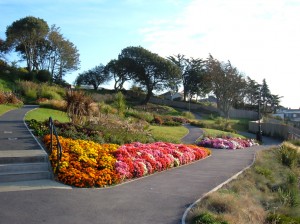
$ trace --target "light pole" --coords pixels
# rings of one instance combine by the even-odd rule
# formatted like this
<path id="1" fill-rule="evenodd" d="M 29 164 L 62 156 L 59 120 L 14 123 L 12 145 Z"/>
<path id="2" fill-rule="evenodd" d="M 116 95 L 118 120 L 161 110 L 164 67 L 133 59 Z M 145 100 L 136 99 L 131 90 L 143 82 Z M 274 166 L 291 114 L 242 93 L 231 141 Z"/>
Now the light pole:
<path id="1" fill-rule="evenodd" d="M 259 93 L 258 106 L 258 130 L 256 134 L 256 140 L 260 142 L 262 142 L 262 135 L 261 120 L 261 113 L 260 109 L 261 99 L 261 92 Z"/>

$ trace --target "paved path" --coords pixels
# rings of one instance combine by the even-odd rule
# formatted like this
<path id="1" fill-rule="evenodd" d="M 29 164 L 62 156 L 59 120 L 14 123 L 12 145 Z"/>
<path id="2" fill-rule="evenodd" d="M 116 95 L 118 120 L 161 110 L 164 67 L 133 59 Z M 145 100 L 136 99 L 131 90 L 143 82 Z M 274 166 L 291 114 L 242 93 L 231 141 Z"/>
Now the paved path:
<path id="1" fill-rule="evenodd" d="M 0 116 L 0 151 L 3 150 L 41 150 L 41 147 L 37 143 L 30 133 L 27 128 L 24 124 L 23 118 L 26 113 L 31 110 L 38 107 L 36 106 L 24 106 L 23 108 L 10 111 Z"/>
<path id="2" fill-rule="evenodd" d="M 268 138 L 268 145 L 261 147 L 255 147 L 245 150 L 237 150 L 233 151 L 223 150 L 213 150 L 213 155 L 205 160 L 198 161 L 192 164 L 169 170 L 118 186 L 102 189 L 74 189 L 70 190 L 54 189 L 24 191 L 4 192 L 0 192 L 0 224 L 23 224 L 28 223 L 35 224 L 45 223 L 58 224 L 95 224 L 99 223 L 104 224 L 116 224 L 120 223 L 141 224 L 175 224 L 180 223 L 181 218 L 186 208 L 192 203 L 204 194 L 222 183 L 247 166 L 252 163 L 255 152 L 261 148 L 268 147 L 273 144 L 278 144 L 278 142 Z"/>

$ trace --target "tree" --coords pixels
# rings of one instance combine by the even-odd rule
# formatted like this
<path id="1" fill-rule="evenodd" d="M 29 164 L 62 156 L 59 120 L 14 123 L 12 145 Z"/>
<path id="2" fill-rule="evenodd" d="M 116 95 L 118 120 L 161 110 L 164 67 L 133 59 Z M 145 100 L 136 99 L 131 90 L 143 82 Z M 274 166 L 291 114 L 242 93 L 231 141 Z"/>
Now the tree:
<path id="1" fill-rule="evenodd" d="M 262 103 L 261 101 L 263 107 L 262 108 L 263 113 L 266 113 L 267 111 L 268 104 L 271 100 L 271 92 L 268 85 L 265 78 L 264 80 L 263 78 L 263 81 L 261 87 L 261 99 Z"/>
<path id="2" fill-rule="evenodd" d="M 76 47 L 73 43 L 68 40 L 66 40 L 60 32 L 60 28 L 53 25 L 49 34 L 48 35 L 48 39 L 50 47 L 47 57 L 48 63 L 48 68 L 53 77 L 53 79 L 59 82 L 67 72 L 75 71 L 75 70 L 79 69 L 80 62 L 79 57 L 80 56 Z"/>
<path id="3" fill-rule="evenodd" d="M 205 67 L 205 63 L 206 62 L 201 59 L 196 59 L 192 58 L 188 59 L 183 55 L 179 54 L 174 56 L 169 56 L 168 59 L 170 60 L 176 65 L 180 68 L 183 87 L 184 97 L 185 102 L 186 98 L 189 93 L 190 98 L 193 95 L 204 95 L 208 93 L 210 88 L 209 85 L 210 83 L 208 79 L 207 80 L 207 75 Z"/>
<path id="4" fill-rule="evenodd" d="M 139 84 L 146 89 L 147 92 L 146 97 L 142 103 L 146 105 L 153 93 L 153 90 L 157 90 L 159 91 L 165 88 L 173 88 L 175 81 L 180 79 L 180 70 L 178 67 L 168 60 L 163 58 L 158 55 L 151 52 L 141 47 L 128 47 L 123 50 L 117 59 L 126 59 L 130 62 L 126 68 L 131 74 L 133 81 Z"/>
<path id="5" fill-rule="evenodd" d="M 229 111 L 234 102 L 239 100 L 242 98 L 244 90 L 246 83 L 242 76 L 238 71 L 237 68 L 233 67 L 229 61 L 226 63 L 219 62 L 216 58 L 215 60 L 210 54 L 210 56 L 207 61 L 207 71 L 210 76 L 211 80 L 211 84 L 212 90 L 217 99 L 217 107 L 223 112 L 225 117 L 229 119 Z"/>
<path id="6" fill-rule="evenodd" d="M 111 78 L 110 74 L 105 71 L 105 66 L 101 64 L 98 66 L 94 67 L 94 68 L 82 73 L 83 74 L 79 74 L 75 81 L 76 85 L 80 85 L 84 84 L 85 85 L 91 85 L 93 86 L 94 90 L 97 90 L 100 84 L 102 84 L 109 81 Z"/>
<path id="7" fill-rule="evenodd" d="M 3 39 L 0 38 L 0 60 L 4 62 L 6 61 L 6 59 L 5 55 L 9 50 L 9 49 L 6 43 Z"/>
<path id="8" fill-rule="evenodd" d="M 117 91 L 122 90 L 125 82 L 130 80 L 133 72 L 133 64 L 131 60 L 126 58 L 121 58 L 117 60 L 112 60 L 106 65 L 105 70 L 109 73 L 111 74 L 114 79 L 114 89 Z"/>
<path id="9" fill-rule="evenodd" d="M 58 83 L 62 83 L 63 76 L 68 72 L 74 71 L 78 69 L 80 64 L 78 51 L 75 45 L 71 42 L 63 37 L 63 36 L 60 32 L 60 28 L 54 25 L 49 29 L 48 25 L 44 20 L 30 16 L 16 21 L 12 25 L 7 28 L 6 32 L 7 40 L 6 38 L 7 47 L 10 48 L 14 47 L 16 52 L 20 53 L 22 57 L 27 63 L 27 70 L 30 71 L 48 70 L 52 77 L 52 79 Z"/>
<path id="10" fill-rule="evenodd" d="M 6 42 L 9 47 L 15 47 L 16 51 L 20 53 L 27 62 L 27 67 L 28 71 L 37 70 L 39 69 L 37 60 L 38 56 L 37 55 L 39 43 L 44 40 L 46 36 L 49 31 L 49 27 L 47 23 L 43 19 L 37 18 L 30 16 L 23 18 L 12 23 L 12 25 L 8 26 L 6 32 L 6 38 L 7 36 Z"/>
<path id="11" fill-rule="evenodd" d="M 260 84 L 259 84 L 254 80 L 249 77 L 248 76 L 246 81 L 245 96 L 245 100 L 244 98 L 245 103 L 251 105 L 249 106 L 253 106 L 257 105 L 257 102 L 259 98 L 260 92 L 260 88 L 261 88 Z"/>

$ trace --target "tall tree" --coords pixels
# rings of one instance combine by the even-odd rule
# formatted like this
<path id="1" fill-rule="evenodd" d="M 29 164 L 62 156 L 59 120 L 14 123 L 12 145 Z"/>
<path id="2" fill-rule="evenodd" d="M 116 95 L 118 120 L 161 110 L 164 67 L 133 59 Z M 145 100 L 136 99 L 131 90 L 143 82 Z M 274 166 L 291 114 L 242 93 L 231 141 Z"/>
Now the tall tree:
<path id="1" fill-rule="evenodd" d="M 117 92 L 118 91 L 122 89 L 125 82 L 130 80 L 133 73 L 133 64 L 131 59 L 123 58 L 122 58 L 115 60 L 115 59 L 110 61 L 106 66 L 105 68 L 108 73 L 112 74 L 112 75 L 114 79 L 114 88 Z"/>
<path id="2" fill-rule="evenodd" d="M 263 81 L 261 87 L 261 97 L 262 109 L 263 113 L 267 113 L 268 105 L 271 100 L 271 92 L 268 85 L 265 78 L 264 80 L 263 78 Z"/>
<path id="3" fill-rule="evenodd" d="M 125 58 L 130 61 L 130 70 L 133 70 L 132 75 L 133 81 L 139 84 L 147 90 L 146 97 L 143 102 L 145 105 L 149 100 L 153 93 L 153 90 L 162 90 L 165 88 L 173 88 L 175 81 L 180 79 L 180 70 L 178 67 L 168 60 L 163 58 L 158 55 L 151 52 L 141 47 L 128 47 L 123 49 L 121 53 L 118 58 L 123 59 Z"/>
<path id="4" fill-rule="evenodd" d="M 246 82 L 245 99 L 245 103 L 251 105 L 249 106 L 253 106 L 257 105 L 257 102 L 259 98 L 260 90 L 261 86 L 254 80 L 249 77 L 248 76 Z"/>
<path id="5" fill-rule="evenodd" d="M 37 18 L 30 16 L 23 18 L 12 23 L 12 25 L 8 26 L 6 32 L 6 38 L 7 36 L 6 43 L 11 47 L 15 47 L 16 51 L 20 53 L 27 62 L 27 67 L 28 71 L 37 70 L 39 69 L 37 60 L 38 56 L 37 55 L 39 43 L 44 40 L 46 36 L 49 31 L 49 27 L 47 23 L 43 19 Z"/>
<path id="6" fill-rule="evenodd" d="M 105 66 L 101 64 L 100 65 L 93 68 L 89 70 L 78 75 L 75 81 L 76 85 L 83 85 L 81 84 L 88 85 L 92 85 L 95 91 L 96 90 L 97 90 L 100 84 L 106 83 L 107 82 L 111 80 L 111 77 L 109 73 L 107 71 L 106 73 Z"/>
<path id="7" fill-rule="evenodd" d="M 49 69 L 54 79 L 54 80 L 61 81 L 64 75 L 68 72 L 74 71 L 78 69 L 79 69 L 80 63 L 79 56 L 80 56 L 78 51 L 76 47 L 73 43 L 68 40 L 66 40 L 60 32 L 60 28 L 55 26 L 52 26 L 50 32 L 48 36 L 48 40 L 50 45 L 50 50 L 48 53 Z"/>
<path id="8" fill-rule="evenodd" d="M 207 75 L 205 67 L 205 63 L 206 62 L 201 59 L 187 58 L 183 55 L 179 54 L 178 55 L 170 56 L 167 58 L 170 60 L 176 65 L 180 68 L 183 87 L 184 97 L 185 102 L 188 94 L 190 97 L 193 95 L 204 95 L 208 92 L 210 87 L 209 86 L 210 83 L 208 79 L 207 80 Z"/>
<path id="9" fill-rule="evenodd" d="M 217 107 L 223 112 L 225 117 L 229 119 L 229 111 L 235 101 L 240 100 L 243 95 L 244 90 L 246 83 L 242 76 L 235 67 L 231 65 L 230 61 L 223 63 L 214 58 L 210 55 L 207 61 L 207 71 L 211 78 L 212 91 L 217 99 Z"/>
<path id="10" fill-rule="evenodd" d="M 3 39 L 0 38 L 0 60 L 5 61 L 6 61 L 6 57 L 5 56 L 9 49 L 6 43 Z"/>

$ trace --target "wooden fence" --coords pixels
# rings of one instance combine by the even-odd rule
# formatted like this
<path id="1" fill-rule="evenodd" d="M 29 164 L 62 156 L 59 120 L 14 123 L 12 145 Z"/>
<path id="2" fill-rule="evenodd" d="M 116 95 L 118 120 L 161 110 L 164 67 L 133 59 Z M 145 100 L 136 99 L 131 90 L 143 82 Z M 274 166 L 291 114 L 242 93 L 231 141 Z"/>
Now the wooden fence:
<path id="1" fill-rule="evenodd" d="M 288 125 L 275 123 L 268 123 L 262 122 L 261 125 L 261 127 L 263 134 L 264 135 L 277 138 L 286 139 L 284 140 L 293 139 L 300 139 L 300 129 L 296 128 L 293 127 Z M 249 122 L 249 132 L 256 133 L 258 130 L 258 121 L 252 121 L 254 122 Z"/>

